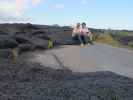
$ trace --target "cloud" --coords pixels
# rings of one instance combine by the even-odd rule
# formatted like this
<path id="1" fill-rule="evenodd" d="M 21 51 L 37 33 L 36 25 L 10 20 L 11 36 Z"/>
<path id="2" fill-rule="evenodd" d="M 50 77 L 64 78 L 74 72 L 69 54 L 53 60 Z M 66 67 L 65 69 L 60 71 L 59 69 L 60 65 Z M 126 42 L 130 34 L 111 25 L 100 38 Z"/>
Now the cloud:
<path id="1" fill-rule="evenodd" d="M 56 9 L 64 9 L 65 5 L 64 7 L 64 4 L 55 4 L 54 7 Z"/>
<path id="2" fill-rule="evenodd" d="M 85 5 L 89 2 L 86 0 L 81 0 L 81 2 L 84 6 Z"/>
<path id="3" fill-rule="evenodd" d="M 0 1 L 0 15 L 3 16 L 10 16 L 8 15 L 13 16 L 18 16 L 22 14 L 23 12 L 21 10 L 21 6 L 19 9 L 19 5 L 16 5 L 17 2 L 13 1 L 11 1 L 13 2 L 9 1 L 5 0 L 7 1 Z"/>
<path id="4" fill-rule="evenodd" d="M 32 4 L 34 5 L 38 5 L 42 0 L 32 0 Z"/>
<path id="5" fill-rule="evenodd" d="M 0 0 L 0 16 L 8 17 L 9 16 L 20 16 L 24 15 L 25 11 L 29 8 L 34 7 L 32 6 L 37 6 L 39 4 L 41 4 L 39 3 L 43 0 Z"/>

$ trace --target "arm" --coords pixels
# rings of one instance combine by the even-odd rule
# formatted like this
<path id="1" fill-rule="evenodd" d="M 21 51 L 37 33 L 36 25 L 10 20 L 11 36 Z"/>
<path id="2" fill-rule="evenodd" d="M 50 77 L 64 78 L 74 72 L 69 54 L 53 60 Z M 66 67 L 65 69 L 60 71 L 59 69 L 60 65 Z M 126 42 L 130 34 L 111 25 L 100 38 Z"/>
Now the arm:
<path id="1" fill-rule="evenodd" d="M 72 35 L 72 37 L 75 36 L 75 28 L 73 28 Z"/>
<path id="2" fill-rule="evenodd" d="M 86 31 L 87 35 L 90 36 L 92 34 L 90 30 L 87 28 Z"/>

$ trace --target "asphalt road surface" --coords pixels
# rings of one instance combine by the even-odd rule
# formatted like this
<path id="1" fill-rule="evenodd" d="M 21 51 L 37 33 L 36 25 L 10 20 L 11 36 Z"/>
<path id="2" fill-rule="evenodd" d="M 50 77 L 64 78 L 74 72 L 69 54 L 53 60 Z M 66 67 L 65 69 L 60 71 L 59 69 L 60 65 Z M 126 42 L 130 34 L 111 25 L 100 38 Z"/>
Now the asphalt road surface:
<path id="1" fill-rule="evenodd" d="M 30 61 L 41 63 L 43 65 L 58 69 L 62 69 L 64 68 L 72 70 L 74 72 L 87 72 L 106 71 L 111 71 L 121 75 L 127 76 L 133 78 L 133 51 L 128 50 L 126 49 L 114 47 L 108 45 L 97 43 L 96 43 L 93 45 L 83 47 L 77 46 L 64 46 L 50 50 L 38 52 L 33 52 L 33 57 L 30 58 Z"/>

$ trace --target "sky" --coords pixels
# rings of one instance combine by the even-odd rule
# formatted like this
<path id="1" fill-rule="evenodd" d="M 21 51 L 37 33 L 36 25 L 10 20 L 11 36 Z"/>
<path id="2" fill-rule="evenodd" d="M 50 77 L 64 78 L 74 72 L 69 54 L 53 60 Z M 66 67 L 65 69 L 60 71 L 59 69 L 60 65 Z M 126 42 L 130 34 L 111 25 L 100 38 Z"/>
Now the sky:
<path id="1" fill-rule="evenodd" d="M 83 23 L 81 22 L 86 22 L 89 28 L 90 27 L 97 28 L 116 29 L 126 29 L 133 30 L 133 0 L 0 0 L 0 23 L 4 23 L 11 22 L 13 23 L 18 22 L 38 24 L 51 25 L 55 24 L 64 25 L 74 25 L 78 22 Z"/>

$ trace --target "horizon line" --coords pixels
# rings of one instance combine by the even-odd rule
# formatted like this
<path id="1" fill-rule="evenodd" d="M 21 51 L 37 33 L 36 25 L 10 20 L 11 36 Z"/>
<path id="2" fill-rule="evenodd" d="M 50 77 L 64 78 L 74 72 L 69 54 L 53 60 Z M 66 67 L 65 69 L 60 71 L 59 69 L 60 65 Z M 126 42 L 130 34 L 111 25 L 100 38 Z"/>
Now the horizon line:
<path id="1" fill-rule="evenodd" d="M 60 24 L 43 24 L 39 23 L 25 22 L 7 22 L 9 23 L 2 22 L 4 23 L 0 22 L 0 24 L 26 24 L 39 25 L 45 25 L 52 26 L 57 25 L 61 27 L 68 26 L 73 27 L 75 25 L 73 24 L 62 24 L 64 25 Z M 91 28 L 94 29 L 92 28 L 97 29 L 112 30 L 122 30 L 133 31 L 133 29 L 127 28 L 115 28 L 107 27 L 109 28 L 105 27 L 97 27 L 91 26 L 87 28 Z"/>

